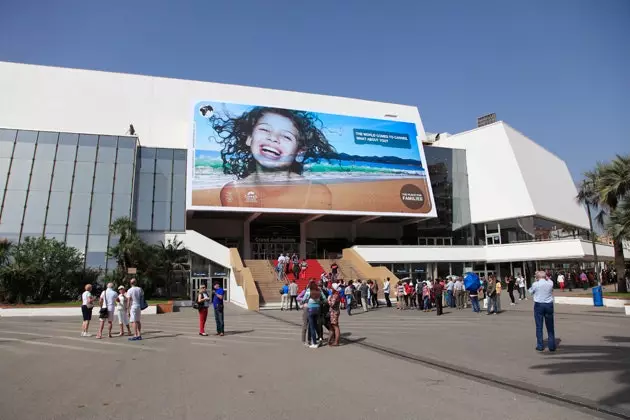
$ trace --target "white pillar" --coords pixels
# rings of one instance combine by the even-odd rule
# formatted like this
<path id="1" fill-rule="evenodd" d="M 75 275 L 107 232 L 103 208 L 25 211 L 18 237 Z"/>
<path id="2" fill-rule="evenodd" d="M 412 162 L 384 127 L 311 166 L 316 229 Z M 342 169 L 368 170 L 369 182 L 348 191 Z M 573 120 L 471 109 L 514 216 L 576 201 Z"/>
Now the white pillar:
<path id="1" fill-rule="evenodd" d="M 454 274 L 452 272 L 452 264 L 453 263 L 449 262 L 449 275 L 450 275 Z"/>
<path id="2" fill-rule="evenodd" d="M 513 264 L 511 260 L 510 263 L 510 271 L 509 275 L 512 276 L 513 276 Z"/>
<path id="3" fill-rule="evenodd" d="M 499 241 L 500 245 L 502 243 L 501 238 L 501 232 L 500 223 L 497 223 L 498 229 Z"/>
<path id="4" fill-rule="evenodd" d="M 488 263 L 484 262 L 484 276 L 486 279 L 486 280 L 488 279 L 488 275 L 487 264 Z"/>

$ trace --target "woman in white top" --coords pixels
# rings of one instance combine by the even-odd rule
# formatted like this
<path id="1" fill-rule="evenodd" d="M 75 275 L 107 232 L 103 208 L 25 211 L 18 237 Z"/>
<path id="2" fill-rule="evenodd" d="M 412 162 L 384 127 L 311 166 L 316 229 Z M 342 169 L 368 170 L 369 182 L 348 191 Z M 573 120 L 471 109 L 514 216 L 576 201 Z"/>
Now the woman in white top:
<path id="1" fill-rule="evenodd" d="M 128 310 L 127 306 L 128 300 L 125 293 L 125 287 L 122 285 L 118 287 L 118 296 L 116 299 L 116 313 L 119 323 L 120 327 L 120 331 L 119 336 L 124 336 L 124 328 L 126 325 L 128 336 L 132 336 L 129 324 L 129 318 L 127 314 Z"/>
<path id="2" fill-rule="evenodd" d="M 81 296 L 82 300 L 82 306 L 81 306 L 83 318 L 82 326 L 82 330 L 81 337 L 89 337 L 92 335 L 88 333 L 89 326 L 91 319 L 94 299 L 91 293 L 92 287 L 89 283 L 85 285 L 85 290 Z"/>

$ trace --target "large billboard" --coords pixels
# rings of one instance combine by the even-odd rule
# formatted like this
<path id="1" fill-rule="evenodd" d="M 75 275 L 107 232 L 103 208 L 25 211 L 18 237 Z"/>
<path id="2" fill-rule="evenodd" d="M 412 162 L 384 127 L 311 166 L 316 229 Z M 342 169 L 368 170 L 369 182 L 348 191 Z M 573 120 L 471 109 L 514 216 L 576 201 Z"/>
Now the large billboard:
<path id="1" fill-rule="evenodd" d="M 197 104 L 194 110 L 194 128 L 192 150 L 190 201 L 192 209 L 209 210 L 331 214 L 380 215 L 430 217 L 435 215 L 432 193 L 422 149 L 414 123 L 251 105 L 205 101 Z"/>

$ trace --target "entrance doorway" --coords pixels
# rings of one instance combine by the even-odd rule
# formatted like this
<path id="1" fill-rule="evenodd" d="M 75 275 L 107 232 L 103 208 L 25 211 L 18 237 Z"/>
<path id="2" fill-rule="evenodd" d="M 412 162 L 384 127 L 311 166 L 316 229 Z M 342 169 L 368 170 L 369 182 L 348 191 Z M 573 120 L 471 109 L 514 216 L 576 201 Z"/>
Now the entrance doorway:
<path id="1" fill-rule="evenodd" d="M 292 242 L 279 243 L 265 242 L 252 243 L 252 255 L 253 259 L 262 260 L 276 260 L 280 254 L 288 255 L 290 256 L 294 253 L 299 253 L 299 244 Z"/>
<path id="2" fill-rule="evenodd" d="M 228 279 L 223 277 L 192 277 L 191 280 L 191 301 L 194 302 L 199 292 L 201 286 L 204 285 L 206 286 L 209 294 L 211 294 L 214 286 L 214 284 L 218 284 L 223 288 L 225 293 L 224 297 L 224 301 L 229 301 Z"/>

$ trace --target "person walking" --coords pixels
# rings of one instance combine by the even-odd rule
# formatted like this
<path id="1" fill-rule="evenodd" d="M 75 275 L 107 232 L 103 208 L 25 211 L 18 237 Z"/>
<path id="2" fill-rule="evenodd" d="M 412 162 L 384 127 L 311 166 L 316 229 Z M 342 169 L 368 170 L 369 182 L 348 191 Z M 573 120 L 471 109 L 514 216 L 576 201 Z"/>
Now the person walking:
<path id="1" fill-rule="evenodd" d="M 287 283 L 286 282 L 280 290 L 281 296 L 281 311 L 282 311 L 289 308 L 289 287 Z"/>
<path id="2" fill-rule="evenodd" d="M 103 291 L 99 299 L 100 308 L 100 326 L 96 338 L 101 340 L 105 322 L 108 322 L 108 337 L 112 339 L 112 331 L 115 308 L 115 302 L 118 295 L 113 289 L 113 283 L 108 283 L 106 290 Z"/>
<path id="3" fill-rule="evenodd" d="M 128 300 L 125 293 L 125 287 L 121 285 L 118 288 L 118 295 L 115 302 L 116 308 L 116 315 L 118 319 L 120 328 L 120 332 L 118 336 L 124 336 L 124 328 L 126 327 L 129 336 L 132 336 L 129 324 L 129 320 L 127 314 L 128 310 L 127 305 Z"/>
<path id="4" fill-rule="evenodd" d="M 404 308 L 404 299 L 403 299 L 405 291 L 403 284 L 403 282 L 399 280 L 397 284 L 396 292 L 397 302 L 397 309 L 399 310 L 403 310 Z"/>
<path id="5" fill-rule="evenodd" d="M 496 287 L 496 280 L 494 276 L 490 276 L 487 282 L 486 291 L 486 296 L 488 300 L 487 307 L 487 315 L 491 315 L 492 313 L 497 314 L 497 307 L 496 298 L 497 294 Z"/>
<path id="6" fill-rule="evenodd" d="M 390 279 L 391 278 L 387 277 L 384 283 L 383 288 L 384 298 L 386 302 L 386 306 L 388 307 L 392 307 L 391 301 L 390 298 Z"/>
<path id="7" fill-rule="evenodd" d="M 524 277 L 519 273 L 517 276 L 516 280 L 516 284 L 518 288 L 519 294 L 519 300 L 523 300 L 526 299 L 526 290 Z"/>
<path id="8" fill-rule="evenodd" d="M 133 277 L 130 281 L 131 288 L 127 291 L 128 305 L 128 314 L 130 323 L 133 324 L 134 336 L 127 339 L 130 341 L 137 341 L 142 340 L 141 329 L 141 312 L 142 304 L 144 301 L 144 293 L 142 289 L 137 286 L 137 280 Z"/>
<path id="9" fill-rule="evenodd" d="M 314 281 L 310 281 L 309 286 L 304 295 L 303 304 L 307 307 L 308 315 L 308 323 L 311 343 L 309 347 L 314 349 L 318 348 L 318 322 L 322 304 L 324 300 L 321 290 Z"/>
<path id="10" fill-rule="evenodd" d="M 308 266 L 307 260 L 304 258 L 300 264 L 300 278 L 302 279 L 306 279 L 306 274 Z"/>
<path id="11" fill-rule="evenodd" d="M 294 253 L 291 258 L 292 271 L 294 279 L 298 280 L 300 270 L 299 263 L 299 258 L 296 253 Z"/>
<path id="12" fill-rule="evenodd" d="M 377 308 L 379 307 L 378 296 L 379 286 L 378 288 L 378 283 L 375 279 L 372 282 L 372 288 L 371 292 L 372 304 L 373 307 Z"/>
<path id="13" fill-rule="evenodd" d="M 339 267 L 335 260 L 333 261 L 330 268 L 331 268 L 331 279 L 333 282 L 337 282 L 338 277 L 338 273 Z"/>
<path id="14" fill-rule="evenodd" d="M 351 316 L 352 302 L 353 304 L 354 295 L 354 291 L 353 280 L 349 280 L 348 283 L 347 287 L 345 289 L 344 293 L 346 301 L 346 308 L 348 316 Z"/>
<path id="15" fill-rule="evenodd" d="M 368 311 L 368 296 L 369 288 L 367 284 L 367 282 L 363 282 L 360 287 L 361 298 L 362 308 L 363 306 L 363 311 L 366 312 Z"/>
<path id="16" fill-rule="evenodd" d="M 559 287 L 560 288 L 562 292 L 564 292 L 565 284 L 565 277 L 563 273 L 561 271 L 558 275 L 557 280 Z"/>
<path id="17" fill-rule="evenodd" d="M 437 316 L 439 316 L 443 314 L 442 300 L 443 294 L 444 286 L 441 282 L 435 281 L 434 280 L 434 285 L 433 289 L 435 297 L 435 301 Z"/>
<path id="18" fill-rule="evenodd" d="M 82 302 L 81 311 L 82 309 L 82 330 L 81 337 L 91 337 L 91 334 L 88 333 L 89 326 L 91 319 L 92 315 L 94 298 L 91 292 L 92 288 L 91 284 L 85 284 L 84 291 L 81 296 Z"/>
<path id="19" fill-rule="evenodd" d="M 501 298 L 502 288 L 503 286 L 499 277 L 498 281 L 495 277 L 496 302 L 496 312 L 499 313 L 501 312 Z"/>
<path id="20" fill-rule="evenodd" d="M 515 285 L 515 281 L 513 277 L 508 275 L 507 280 L 508 294 L 511 301 L 510 305 L 513 306 L 515 305 L 514 290 Z"/>
<path id="21" fill-rule="evenodd" d="M 458 310 L 460 310 L 464 309 L 464 295 L 465 287 L 463 282 L 462 279 L 458 277 L 455 283 L 454 288 L 456 300 L 456 306 Z"/>
<path id="22" fill-rule="evenodd" d="M 547 279 L 544 271 L 536 271 L 536 280 L 529 290 L 529 294 L 533 295 L 534 303 L 534 314 L 536 329 L 536 337 L 537 341 L 536 350 L 541 352 L 544 350 L 543 331 L 543 321 L 547 330 L 548 338 L 548 348 L 550 352 L 556 351 L 556 347 L 554 323 L 553 284 L 551 280 Z"/>
<path id="23" fill-rule="evenodd" d="M 309 346 L 311 341 L 308 320 L 308 314 L 307 305 L 302 305 L 301 309 L 302 311 L 302 323 L 301 340 L 307 348 Z M 298 299 L 299 302 L 303 302 L 306 291 L 309 289 L 305 289 L 299 294 Z"/>
<path id="24" fill-rule="evenodd" d="M 479 313 L 480 311 L 479 299 L 478 298 L 479 290 L 477 289 L 472 289 L 474 290 L 470 290 L 470 298 L 473 312 L 475 313 Z"/>
<path id="25" fill-rule="evenodd" d="M 291 281 L 288 287 L 290 300 L 289 311 L 293 310 L 293 304 L 295 301 L 295 306 L 297 311 L 299 311 L 298 302 L 298 286 L 296 282 L 296 280 L 291 280 Z"/>
<path id="26" fill-rule="evenodd" d="M 209 336 L 205 331 L 205 327 L 206 323 L 211 299 L 207 291 L 207 285 L 201 285 L 197 298 L 198 309 L 199 315 L 199 335 L 202 336 Z"/>
<path id="27" fill-rule="evenodd" d="M 213 284 L 214 291 L 212 301 L 216 326 L 217 333 L 215 334 L 218 336 L 224 336 L 224 289 L 217 283 Z"/>
<path id="28" fill-rule="evenodd" d="M 421 295 L 422 293 L 422 308 L 424 312 L 430 312 L 431 310 L 431 303 L 430 298 L 431 294 L 431 290 L 428 284 L 428 282 L 423 282 L 422 290 Z"/>
<path id="29" fill-rule="evenodd" d="M 333 283 L 332 288 L 332 294 L 328 298 L 331 331 L 328 342 L 329 346 L 333 346 L 334 347 L 339 345 L 340 335 L 339 319 L 340 311 L 340 287 L 337 283 Z"/>

